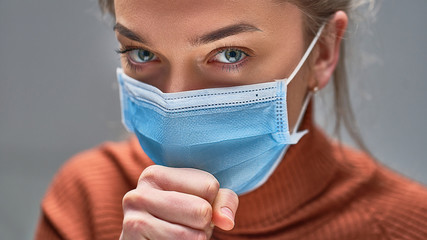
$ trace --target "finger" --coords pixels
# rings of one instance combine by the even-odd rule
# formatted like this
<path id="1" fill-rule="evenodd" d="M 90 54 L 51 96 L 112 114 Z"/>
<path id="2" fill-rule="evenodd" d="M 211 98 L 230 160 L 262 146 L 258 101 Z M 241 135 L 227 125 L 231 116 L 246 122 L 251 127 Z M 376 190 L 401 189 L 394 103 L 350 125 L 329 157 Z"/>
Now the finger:
<path id="1" fill-rule="evenodd" d="M 206 200 L 212 204 L 216 196 L 219 189 L 219 183 L 213 175 L 207 172 L 201 170 L 186 168 L 174 168 L 157 165 L 153 165 L 146 168 L 141 175 L 139 179 L 138 186 L 149 183 L 152 186 L 167 191 L 175 191 L 198 196 Z"/>
<path id="2" fill-rule="evenodd" d="M 134 240 L 139 239 L 143 240 L 154 239 L 164 240 L 175 239 L 207 239 L 208 233 L 205 231 L 197 230 L 177 224 L 170 223 L 157 218 L 145 212 L 133 211 L 129 211 L 124 215 L 123 226 L 120 240 Z"/>
<path id="3" fill-rule="evenodd" d="M 212 223 L 205 229 L 207 230 L 205 230 L 207 238 L 205 239 L 209 239 L 208 240 L 212 238 L 210 237 L 212 237 L 215 225 Z"/>
<path id="4" fill-rule="evenodd" d="M 238 197 L 236 193 L 229 189 L 220 189 L 216 198 L 213 205 L 213 215 L 212 222 L 218 227 L 224 230 L 231 230 L 234 226 L 234 222 L 235 214 L 237 210 L 239 202 Z"/>
<path id="5" fill-rule="evenodd" d="M 178 224 L 197 229 L 205 229 L 210 225 L 212 218 L 212 205 L 204 199 L 193 195 L 171 191 L 165 191 L 147 187 L 141 187 L 140 189 L 134 190 L 127 193 L 123 199 L 123 206 L 125 213 L 128 210 L 134 210 L 145 211 L 156 217 L 169 222 Z"/>

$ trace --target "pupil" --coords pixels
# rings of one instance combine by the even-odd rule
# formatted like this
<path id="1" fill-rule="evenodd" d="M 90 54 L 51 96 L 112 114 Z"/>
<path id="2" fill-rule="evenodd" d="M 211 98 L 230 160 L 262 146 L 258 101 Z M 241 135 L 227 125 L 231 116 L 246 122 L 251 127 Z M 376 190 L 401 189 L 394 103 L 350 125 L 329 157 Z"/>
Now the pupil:
<path id="1" fill-rule="evenodd" d="M 143 61 L 147 61 L 151 59 L 152 57 L 152 53 L 150 51 L 144 50 L 140 50 L 138 54 L 139 54 L 139 58 L 143 60 Z"/>
<path id="2" fill-rule="evenodd" d="M 235 51 L 232 51 L 229 53 L 230 57 L 235 58 L 237 54 Z"/>

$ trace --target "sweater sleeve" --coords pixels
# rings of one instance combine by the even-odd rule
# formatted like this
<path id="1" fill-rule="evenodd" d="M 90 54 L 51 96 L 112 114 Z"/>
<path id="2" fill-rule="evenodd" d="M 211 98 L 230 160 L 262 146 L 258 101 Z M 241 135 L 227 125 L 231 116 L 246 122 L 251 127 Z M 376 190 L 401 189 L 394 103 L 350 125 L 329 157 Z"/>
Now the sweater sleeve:
<path id="1" fill-rule="evenodd" d="M 81 160 L 88 157 L 78 156 L 65 164 L 62 168 L 56 175 L 47 192 L 42 202 L 41 209 L 41 217 L 37 232 L 36 240 L 53 239 L 90 239 L 91 235 L 90 227 L 90 209 L 88 201 L 90 194 L 88 183 L 82 177 L 82 173 L 77 170 L 78 165 L 80 165 Z"/>
<path id="2" fill-rule="evenodd" d="M 35 238 L 35 239 L 39 240 L 43 239 L 44 240 L 56 240 L 63 239 L 58 233 L 55 229 L 52 224 L 49 220 L 46 215 L 42 213 L 42 216 L 40 217 Z"/>
<path id="3" fill-rule="evenodd" d="M 35 240 L 58 239 L 118 239 L 120 235 L 123 217 L 121 201 L 125 193 L 135 187 L 137 174 L 141 169 L 132 164 L 131 156 L 125 146 L 116 146 L 112 144 L 104 144 L 103 146 L 78 154 L 67 162 L 58 172 L 54 178 L 41 204 L 41 215 L 36 233 Z M 132 177 L 125 168 L 136 170 Z M 128 164 L 124 168 L 122 163 Z"/>

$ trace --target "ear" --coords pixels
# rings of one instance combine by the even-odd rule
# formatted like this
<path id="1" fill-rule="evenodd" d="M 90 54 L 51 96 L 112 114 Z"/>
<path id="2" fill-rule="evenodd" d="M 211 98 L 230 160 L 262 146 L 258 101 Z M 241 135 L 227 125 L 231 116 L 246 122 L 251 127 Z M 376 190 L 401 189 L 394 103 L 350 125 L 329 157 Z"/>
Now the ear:
<path id="1" fill-rule="evenodd" d="M 314 65 L 313 64 L 314 75 L 309 84 L 310 90 L 317 86 L 320 90 L 321 89 L 326 86 L 330 79 L 335 69 L 339 59 L 341 42 L 347 27 L 348 22 L 348 18 L 345 12 L 341 11 L 337 11 L 334 15 L 329 21 L 325 28 L 321 38 L 319 39 L 313 61 Z"/>

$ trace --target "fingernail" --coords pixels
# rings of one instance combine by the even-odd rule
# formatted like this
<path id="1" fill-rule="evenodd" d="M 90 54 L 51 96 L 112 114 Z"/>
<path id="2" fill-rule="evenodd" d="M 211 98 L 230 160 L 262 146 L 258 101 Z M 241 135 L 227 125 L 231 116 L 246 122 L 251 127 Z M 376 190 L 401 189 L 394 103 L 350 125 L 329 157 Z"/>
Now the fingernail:
<path id="1" fill-rule="evenodd" d="M 222 214 L 223 214 L 227 217 L 234 222 L 234 215 L 230 208 L 226 207 L 222 207 L 221 210 Z"/>

